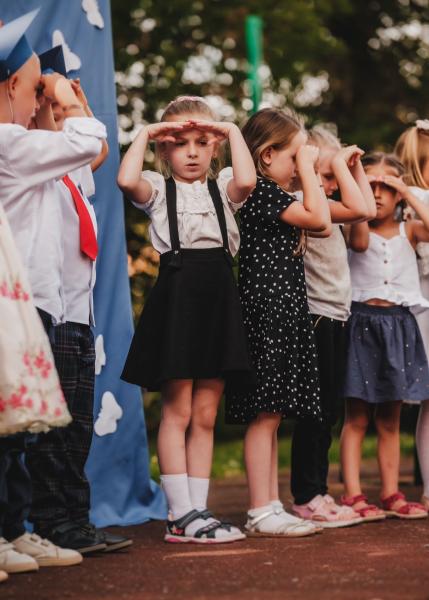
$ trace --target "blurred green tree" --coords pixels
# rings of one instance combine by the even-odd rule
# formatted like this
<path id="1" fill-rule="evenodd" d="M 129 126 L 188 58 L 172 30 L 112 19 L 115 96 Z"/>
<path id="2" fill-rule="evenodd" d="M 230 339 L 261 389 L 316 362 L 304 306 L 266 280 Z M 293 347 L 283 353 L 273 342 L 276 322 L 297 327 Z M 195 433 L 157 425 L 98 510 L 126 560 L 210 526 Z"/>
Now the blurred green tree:
<path id="1" fill-rule="evenodd" d="M 303 114 L 310 125 L 319 121 L 335 123 L 344 141 L 357 143 L 364 148 L 391 146 L 403 129 L 418 117 L 426 117 L 429 94 L 429 0 L 264 0 L 172 0 L 165 2 L 150 0 L 111 0 L 118 93 L 120 141 L 125 148 L 142 124 L 159 119 L 160 112 L 169 100 L 180 94 L 204 95 L 224 119 L 243 121 L 252 105 L 246 77 L 244 21 L 247 14 L 259 14 L 264 22 L 264 65 L 259 69 L 264 91 L 261 105 L 291 106 Z M 157 272 L 157 258 L 148 246 L 147 226 L 143 214 L 127 204 L 126 212 L 135 310 L 139 313 L 146 292 Z M 149 150 L 146 157 L 149 165 L 153 160 L 153 153 Z"/>

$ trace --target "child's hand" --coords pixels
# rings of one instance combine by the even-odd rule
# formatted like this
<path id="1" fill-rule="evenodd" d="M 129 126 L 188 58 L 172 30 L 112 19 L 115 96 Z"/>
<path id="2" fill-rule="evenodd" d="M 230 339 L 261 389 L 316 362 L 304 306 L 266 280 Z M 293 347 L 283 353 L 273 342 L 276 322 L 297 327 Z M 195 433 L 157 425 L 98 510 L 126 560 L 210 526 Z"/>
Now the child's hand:
<path id="1" fill-rule="evenodd" d="M 84 106 L 88 106 L 88 101 L 80 83 L 80 78 L 76 78 L 76 79 L 70 81 L 72 88 L 76 95 L 80 103 Z"/>
<path id="2" fill-rule="evenodd" d="M 315 146 L 311 145 L 302 145 L 298 150 L 296 157 L 296 162 L 298 171 L 308 166 L 314 167 L 319 157 L 319 148 Z"/>
<path id="3" fill-rule="evenodd" d="M 177 141 L 173 134 L 190 128 L 189 124 L 182 122 L 166 122 L 168 121 L 147 125 L 144 129 L 147 133 L 150 140 L 155 140 L 159 142 L 173 142 L 173 143 Z"/>
<path id="4" fill-rule="evenodd" d="M 190 120 L 186 123 L 188 123 L 190 127 L 205 132 L 212 134 L 212 136 L 208 143 L 213 144 L 217 142 L 221 142 L 228 138 L 232 129 L 236 127 L 233 123 L 227 122 L 220 122 L 201 120 Z"/>
<path id="5" fill-rule="evenodd" d="M 365 152 L 356 145 L 351 145 L 342 148 L 335 154 L 332 160 L 333 167 L 340 161 L 344 161 L 349 168 L 355 166 Z"/>
<path id="6" fill-rule="evenodd" d="M 398 177 L 391 175 L 384 175 L 377 180 L 381 181 L 398 192 L 403 199 L 407 199 L 408 196 L 410 196 L 410 191 L 407 185 L 403 181 L 400 177 Z"/>
<path id="7" fill-rule="evenodd" d="M 56 100 L 56 87 L 59 81 L 69 81 L 64 77 L 57 73 L 46 74 L 41 76 L 40 83 L 43 88 L 43 93 L 44 97 L 52 102 Z"/>

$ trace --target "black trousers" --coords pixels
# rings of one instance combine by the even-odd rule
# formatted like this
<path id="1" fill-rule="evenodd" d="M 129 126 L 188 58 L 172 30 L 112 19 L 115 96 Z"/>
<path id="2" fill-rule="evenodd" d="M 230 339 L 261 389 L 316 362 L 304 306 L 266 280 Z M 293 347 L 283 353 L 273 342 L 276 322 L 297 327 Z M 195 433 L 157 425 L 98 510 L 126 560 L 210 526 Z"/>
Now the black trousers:
<path id="1" fill-rule="evenodd" d="M 48 333 L 53 341 L 52 348 L 61 384 L 73 421 L 67 428 L 59 428 L 39 437 L 37 443 L 30 447 L 26 455 L 26 463 L 30 473 L 33 487 L 33 499 L 30 516 L 36 531 L 45 534 L 55 526 L 67 521 L 74 521 L 84 523 L 89 521 L 90 495 L 90 487 L 84 469 L 92 441 L 95 367 L 95 352 L 93 335 L 90 327 L 83 324 L 68 322 L 52 328 Z"/>
<path id="2" fill-rule="evenodd" d="M 22 535 L 25 531 L 24 522 L 28 517 L 31 501 L 31 480 L 23 460 L 23 456 L 28 442 L 33 436 L 29 434 L 18 434 L 13 436 L 0 437 L 0 536 L 10 541 Z"/>
<path id="3" fill-rule="evenodd" d="M 296 504 L 305 504 L 319 494 L 324 495 L 328 492 L 327 482 L 329 467 L 328 455 L 332 440 L 331 429 L 338 419 L 339 409 L 342 404 L 341 392 L 343 383 L 345 359 L 345 322 L 317 315 L 312 315 L 317 350 L 323 423 L 303 419 L 296 422 L 292 440 L 291 475 L 291 488 Z"/>

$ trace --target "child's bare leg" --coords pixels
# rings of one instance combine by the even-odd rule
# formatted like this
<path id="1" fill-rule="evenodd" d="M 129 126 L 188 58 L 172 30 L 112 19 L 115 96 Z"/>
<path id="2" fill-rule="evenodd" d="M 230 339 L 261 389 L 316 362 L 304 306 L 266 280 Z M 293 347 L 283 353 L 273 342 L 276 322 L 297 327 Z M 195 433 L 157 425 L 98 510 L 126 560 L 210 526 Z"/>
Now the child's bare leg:
<path id="1" fill-rule="evenodd" d="M 279 493 L 278 470 L 278 426 L 273 433 L 272 441 L 271 460 L 271 467 L 270 490 L 270 502 L 279 501 Z"/>
<path id="2" fill-rule="evenodd" d="M 400 424 L 401 402 L 384 402 L 376 406 L 375 421 L 377 432 L 377 454 L 380 472 L 382 486 L 381 491 L 381 498 L 387 498 L 398 491 L 400 458 Z"/>
<path id="3" fill-rule="evenodd" d="M 186 431 L 190 423 L 191 418 L 192 398 L 192 380 L 173 380 L 165 383 L 162 389 L 162 401 L 163 403 L 157 443 L 159 467 L 162 474 L 182 474 L 187 472 L 186 448 L 185 443 Z"/>
<path id="4" fill-rule="evenodd" d="M 281 418 L 278 414 L 261 413 L 249 426 L 247 430 L 244 442 L 244 453 L 249 491 L 251 509 L 269 505 L 271 499 L 272 485 L 272 470 L 273 436 L 277 431 Z"/>
<path id="5" fill-rule="evenodd" d="M 195 478 L 209 478 L 211 473 L 213 450 L 214 427 L 218 410 L 219 404 L 224 388 L 224 382 L 219 379 L 210 379 L 206 380 L 195 380 L 192 395 L 192 411 L 190 425 L 187 435 L 186 442 L 186 455 L 188 475 Z"/>
<path id="6" fill-rule="evenodd" d="M 341 435 L 341 467 L 344 480 L 346 497 L 353 497 L 362 494 L 360 482 L 360 471 L 362 443 L 369 423 L 369 407 L 367 403 L 359 399 L 349 398 L 346 401 L 346 410 L 345 419 Z M 365 503 L 357 503 L 356 508 L 362 508 Z"/>

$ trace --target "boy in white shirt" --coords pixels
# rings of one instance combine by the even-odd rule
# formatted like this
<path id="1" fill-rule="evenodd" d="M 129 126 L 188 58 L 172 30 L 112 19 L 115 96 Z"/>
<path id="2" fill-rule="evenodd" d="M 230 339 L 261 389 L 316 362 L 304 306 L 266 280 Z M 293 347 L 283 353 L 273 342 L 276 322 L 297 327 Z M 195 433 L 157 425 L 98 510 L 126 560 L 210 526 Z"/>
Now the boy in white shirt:
<path id="1" fill-rule="evenodd" d="M 28 271 L 36 305 L 46 327 L 64 320 L 61 274 L 62 264 L 61 215 L 56 188 L 56 179 L 92 160 L 101 152 L 101 140 L 107 136 L 104 125 L 95 119 L 87 118 L 69 82 L 57 74 L 41 76 L 39 59 L 33 52 L 25 37 L 25 31 L 38 12 L 34 11 L 0 29 L 0 199 L 7 214 L 21 256 Z M 38 536 L 25 533 L 26 508 L 31 500 L 31 487 L 28 475 L 16 460 L 17 488 L 21 497 L 14 500 L 16 518 L 2 532 L 13 544 L 12 548 L 4 539 L 0 538 L 0 567 L 12 569 L 16 559 L 16 550 L 34 558 L 36 565 L 48 563 L 42 560 L 47 547 Z M 67 118 L 62 132 L 32 131 L 27 130 L 39 107 L 36 94 L 42 90 L 45 97 L 56 101 L 62 106 Z M 25 439 L 10 438 L 10 455 L 19 458 L 19 450 L 26 449 Z M 64 564 L 64 550 L 51 545 L 50 565 Z M 74 551 L 75 563 L 82 558 Z M 9 459 L 4 451 L 0 459 Z"/>

